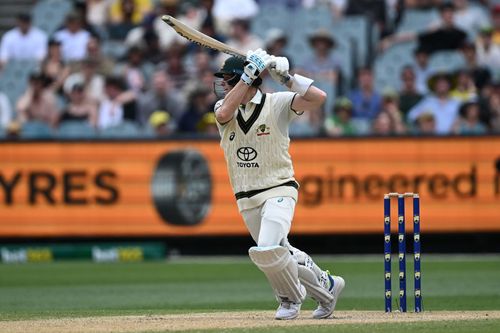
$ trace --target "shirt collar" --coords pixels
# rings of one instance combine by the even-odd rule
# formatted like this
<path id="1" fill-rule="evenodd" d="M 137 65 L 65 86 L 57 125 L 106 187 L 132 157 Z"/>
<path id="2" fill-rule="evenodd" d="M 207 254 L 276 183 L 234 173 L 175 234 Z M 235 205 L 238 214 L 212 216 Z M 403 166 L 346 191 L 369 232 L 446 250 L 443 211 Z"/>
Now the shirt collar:
<path id="1" fill-rule="evenodd" d="M 260 104 L 262 99 L 262 92 L 258 89 L 256 93 L 250 101 L 250 103 L 256 104 Z"/>
<path id="2" fill-rule="evenodd" d="M 254 106 L 260 104 L 262 100 L 263 95 L 261 91 L 258 89 L 256 93 L 252 98 L 246 105 L 244 104 L 240 104 L 239 109 L 244 112 L 252 110 Z"/>

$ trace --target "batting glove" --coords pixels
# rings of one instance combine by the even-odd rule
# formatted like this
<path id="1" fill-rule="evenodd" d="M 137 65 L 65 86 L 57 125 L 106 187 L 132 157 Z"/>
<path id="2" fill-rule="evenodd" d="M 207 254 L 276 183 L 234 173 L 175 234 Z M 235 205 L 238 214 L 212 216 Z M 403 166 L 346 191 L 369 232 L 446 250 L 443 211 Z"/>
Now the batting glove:
<path id="1" fill-rule="evenodd" d="M 283 85 L 284 84 L 290 79 L 289 72 L 289 62 L 287 58 L 285 57 L 279 57 L 271 56 L 271 63 L 270 67 L 269 72 L 272 78 L 277 82 Z"/>
<path id="2" fill-rule="evenodd" d="M 258 78 L 261 73 L 268 67 L 271 62 L 271 56 L 265 51 L 259 48 L 255 51 L 250 51 L 248 52 L 244 68 L 244 72 L 241 77 L 243 82 L 250 86 L 254 80 Z"/>

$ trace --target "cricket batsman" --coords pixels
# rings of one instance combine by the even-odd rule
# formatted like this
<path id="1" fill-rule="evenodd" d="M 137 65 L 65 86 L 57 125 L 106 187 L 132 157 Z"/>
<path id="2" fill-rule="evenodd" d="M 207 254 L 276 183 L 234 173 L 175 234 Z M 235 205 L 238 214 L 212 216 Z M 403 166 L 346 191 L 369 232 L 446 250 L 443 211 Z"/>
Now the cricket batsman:
<path id="1" fill-rule="evenodd" d="M 214 84 L 215 93 L 222 99 L 217 102 L 214 109 L 221 140 L 220 144 L 224 152 L 230 179 L 239 210 L 250 233 L 257 246 L 249 248 L 249 257 L 266 276 L 280 304 L 274 318 L 283 320 L 296 318 L 307 294 L 319 304 L 312 314 L 315 319 L 328 318 L 333 313 L 337 300 L 345 285 L 342 277 L 332 275 L 318 267 L 306 253 L 290 245 L 287 238 L 290 230 L 298 195 L 299 184 L 294 178 L 294 172 L 289 150 L 290 139 L 288 133 L 289 123 L 307 110 L 318 110 L 326 98 L 326 93 L 312 85 L 313 80 L 296 74 L 289 77 L 289 63 L 287 58 L 271 56 L 261 49 L 248 52 L 246 60 L 235 57 L 228 58 L 223 64 L 219 72 L 214 74 L 216 78 Z M 262 80 L 259 76 L 267 69 L 274 80 L 287 87 L 290 91 L 264 94 L 259 88 Z"/>

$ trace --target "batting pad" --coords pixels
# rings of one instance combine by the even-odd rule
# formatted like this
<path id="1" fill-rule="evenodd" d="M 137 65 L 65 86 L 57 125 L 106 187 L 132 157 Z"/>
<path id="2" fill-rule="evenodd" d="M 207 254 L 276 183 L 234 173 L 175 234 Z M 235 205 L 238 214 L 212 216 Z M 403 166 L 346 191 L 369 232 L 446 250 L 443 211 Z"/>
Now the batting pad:
<path id="1" fill-rule="evenodd" d="M 299 279 L 307 291 L 307 294 L 316 301 L 320 303 L 331 303 L 333 300 L 333 296 L 320 284 L 316 275 L 311 269 L 306 266 L 298 264 L 298 273 Z"/>
<path id="2" fill-rule="evenodd" d="M 280 246 L 272 246 L 268 247 L 251 247 L 249 250 L 249 255 L 251 259 L 261 271 L 263 271 L 275 292 L 277 297 L 281 300 L 288 300 L 297 303 L 302 303 L 307 295 L 305 289 L 301 284 L 298 277 L 298 265 L 296 261 L 292 256 L 287 248 Z"/>

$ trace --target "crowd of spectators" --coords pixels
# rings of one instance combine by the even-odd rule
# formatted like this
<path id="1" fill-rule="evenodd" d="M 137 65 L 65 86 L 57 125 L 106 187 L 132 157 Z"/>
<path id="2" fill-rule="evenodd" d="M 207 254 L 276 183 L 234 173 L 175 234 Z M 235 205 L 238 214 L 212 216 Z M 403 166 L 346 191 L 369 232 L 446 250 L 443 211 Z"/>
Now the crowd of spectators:
<path id="1" fill-rule="evenodd" d="M 19 13 L 16 26 L 1 36 L 0 51 L 0 71 L 8 67 L 12 61 L 37 61 L 37 70 L 31 73 L 26 91 L 15 101 L 9 100 L 7 91 L 0 91 L 0 125 L 10 138 L 18 138 L 25 123 L 36 122 L 44 124 L 56 133 L 64 122 L 81 123 L 99 134 L 128 123 L 138 129 L 136 135 L 167 136 L 182 134 L 218 135 L 212 108 L 217 99 L 213 92 L 213 74 L 227 56 L 198 46 L 180 37 L 160 19 L 163 14 L 173 15 L 197 29 L 242 51 L 261 47 L 276 55 L 289 57 L 293 72 L 302 73 L 322 83 L 340 87 L 331 105 L 316 112 L 306 113 L 290 127 L 291 136 L 346 136 L 369 135 L 381 136 L 414 134 L 433 135 L 474 135 L 500 133 L 500 2 L 456 0 L 450 1 L 424 0 L 314 0 L 73 0 L 73 11 L 66 14 L 64 24 L 50 35 L 33 25 L 30 13 Z M 259 12 L 269 6 L 280 6 L 290 11 L 321 6 L 331 12 L 332 20 L 342 21 L 352 15 L 364 15 L 380 33 L 371 61 L 358 65 L 348 85 L 344 84 L 346 70 L 343 59 L 336 54 L 337 40 L 327 27 L 322 27 L 305 37 L 312 51 L 306 58 L 296 59 L 287 46 L 291 35 L 279 28 L 270 28 L 264 37 L 257 35 L 252 27 Z M 373 65 L 375 58 L 399 43 L 415 43 L 414 55 L 401 70 L 399 82 L 393 82 L 390 87 L 376 86 Z M 431 8 L 438 9 L 439 19 L 419 31 L 399 32 L 398 27 L 406 10 L 427 10 Z M 464 67 L 452 72 L 430 70 L 429 59 L 433 54 L 450 50 L 460 52 L 465 62 Z M 268 91 L 284 89 L 264 74 L 262 89 Z M 117 56 L 115 52 L 104 52 L 103 45 L 110 41 L 126 51 Z"/>

